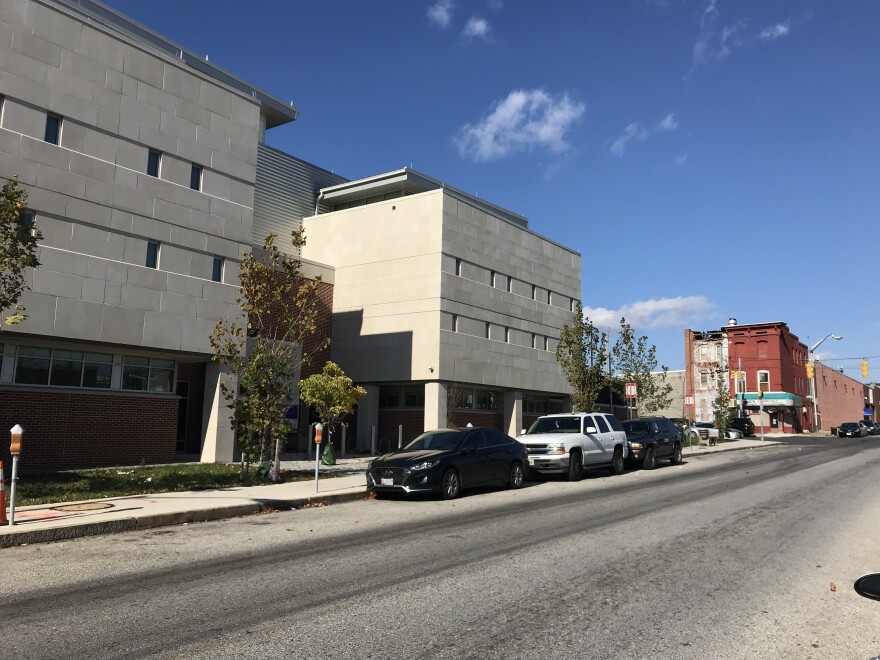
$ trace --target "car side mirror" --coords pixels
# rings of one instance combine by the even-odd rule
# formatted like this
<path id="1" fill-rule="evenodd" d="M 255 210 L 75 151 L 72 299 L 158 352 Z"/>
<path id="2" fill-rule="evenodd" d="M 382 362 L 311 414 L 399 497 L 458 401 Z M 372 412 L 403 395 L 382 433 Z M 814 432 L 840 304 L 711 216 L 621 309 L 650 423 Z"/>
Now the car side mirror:
<path id="1" fill-rule="evenodd" d="M 856 581 L 854 585 L 855 591 L 860 595 L 867 598 L 875 600 L 880 600 L 880 573 L 876 573 L 863 576 Z"/>
<path id="2" fill-rule="evenodd" d="M 592 426 L 587 426 L 589 427 L 586 427 L 585 433 L 590 434 L 594 434 L 598 432 L 596 427 Z"/>
<path id="3" fill-rule="evenodd" d="M 520 435 L 525 435 L 527 434 L 527 430 L 523 428 L 524 429 L 521 429 Z"/>

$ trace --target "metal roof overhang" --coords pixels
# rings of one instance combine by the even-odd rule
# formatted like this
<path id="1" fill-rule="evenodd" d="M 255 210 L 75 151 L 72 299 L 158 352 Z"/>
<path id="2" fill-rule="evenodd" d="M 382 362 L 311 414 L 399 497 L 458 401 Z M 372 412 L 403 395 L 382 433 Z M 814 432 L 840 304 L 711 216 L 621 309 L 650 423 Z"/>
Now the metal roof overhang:
<path id="1" fill-rule="evenodd" d="M 758 407 L 763 404 L 764 407 L 799 407 L 803 406 L 803 401 L 801 397 L 792 393 L 782 392 L 764 392 L 762 398 L 755 392 L 748 392 L 744 394 L 737 394 L 737 401 L 744 400 L 747 407 Z"/>

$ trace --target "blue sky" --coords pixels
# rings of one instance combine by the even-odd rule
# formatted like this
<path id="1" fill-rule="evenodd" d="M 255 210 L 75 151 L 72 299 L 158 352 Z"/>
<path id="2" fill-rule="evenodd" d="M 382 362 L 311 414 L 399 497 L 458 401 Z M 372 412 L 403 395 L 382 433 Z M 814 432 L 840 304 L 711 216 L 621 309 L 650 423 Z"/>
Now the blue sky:
<path id="1" fill-rule="evenodd" d="M 302 113 L 297 121 L 268 133 L 268 144 L 353 179 L 409 166 L 528 217 L 533 230 L 582 252 L 583 302 L 593 320 L 613 323 L 622 313 L 656 344 L 661 361 L 672 369 L 683 369 L 683 328 L 717 329 L 732 315 L 742 323 L 784 321 L 808 345 L 834 331 L 845 340 L 822 344 L 820 355 L 858 379 L 860 357 L 872 356 L 870 380 L 880 380 L 880 307 L 876 274 L 880 249 L 880 3 L 875 0 L 603 0 L 536 3 L 523 0 L 404 0 L 381 2 L 326 0 L 109 0 L 109 4 L 258 86 L 293 103 Z"/>

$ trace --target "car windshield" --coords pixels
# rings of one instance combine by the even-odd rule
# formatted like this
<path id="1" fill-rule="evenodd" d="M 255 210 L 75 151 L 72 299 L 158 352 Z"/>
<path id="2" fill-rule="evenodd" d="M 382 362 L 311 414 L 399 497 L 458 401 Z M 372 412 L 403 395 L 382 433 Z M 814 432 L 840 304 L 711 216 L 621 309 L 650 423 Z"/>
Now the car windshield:
<path id="1" fill-rule="evenodd" d="M 650 433 L 651 429 L 650 423 L 642 421 L 628 421 L 623 423 L 624 430 L 628 433 L 643 433 L 645 434 Z"/>
<path id="2" fill-rule="evenodd" d="M 580 417 L 552 417 L 550 418 L 541 418 L 535 421 L 527 433 L 530 434 L 555 433 L 575 433 L 580 432 Z"/>
<path id="3" fill-rule="evenodd" d="M 858 427 L 858 424 L 854 423 L 845 423 L 841 425 L 841 428 L 849 429 Z"/>
<path id="4" fill-rule="evenodd" d="M 461 439 L 461 432 L 453 430 L 426 431 L 404 447 L 405 450 L 453 450 L 457 448 Z"/>
<path id="5" fill-rule="evenodd" d="M 694 424 L 694 426 L 700 428 L 714 428 L 713 424 L 706 422 L 698 422 Z"/>

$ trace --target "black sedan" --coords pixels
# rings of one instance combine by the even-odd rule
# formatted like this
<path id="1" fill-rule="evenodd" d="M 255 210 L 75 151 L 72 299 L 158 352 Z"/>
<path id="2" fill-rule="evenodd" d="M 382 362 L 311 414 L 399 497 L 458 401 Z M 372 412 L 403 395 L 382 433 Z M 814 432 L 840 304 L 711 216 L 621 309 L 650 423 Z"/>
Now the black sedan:
<path id="1" fill-rule="evenodd" d="M 838 437 L 863 437 L 867 435 L 867 430 L 864 424 L 860 422 L 850 422 L 841 424 L 838 428 Z"/>
<path id="2" fill-rule="evenodd" d="M 403 448 L 381 456 L 372 461 L 367 473 L 367 487 L 379 496 L 389 493 L 438 493 L 445 499 L 457 498 L 463 488 L 502 484 L 515 488 L 521 487 L 528 471 L 528 457 L 525 447 L 513 438 L 493 429 L 468 427 L 457 429 L 441 429 L 425 432 Z"/>

